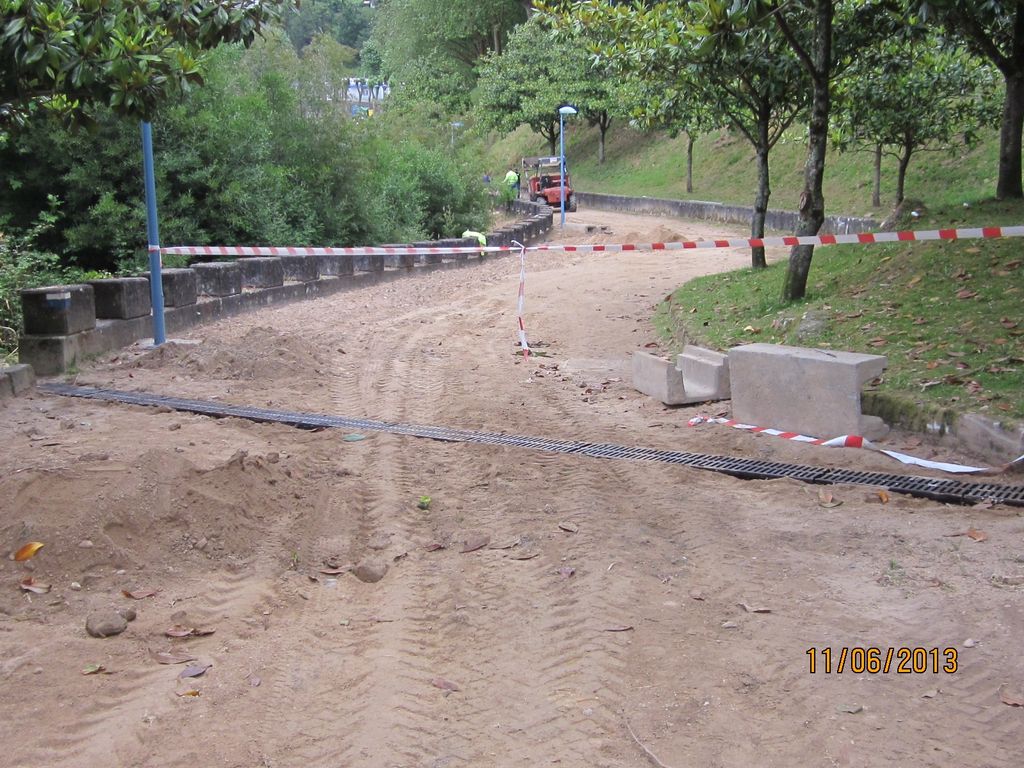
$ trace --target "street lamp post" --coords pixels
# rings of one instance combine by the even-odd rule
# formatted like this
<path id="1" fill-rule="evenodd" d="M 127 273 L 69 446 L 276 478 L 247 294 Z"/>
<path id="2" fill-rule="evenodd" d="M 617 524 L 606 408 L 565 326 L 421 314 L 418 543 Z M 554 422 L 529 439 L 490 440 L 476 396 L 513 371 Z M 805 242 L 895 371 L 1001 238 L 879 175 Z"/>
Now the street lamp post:
<path id="1" fill-rule="evenodd" d="M 457 129 L 461 129 L 464 124 L 460 121 L 450 122 L 451 132 L 451 147 L 454 148 L 455 142 L 455 134 Z"/>
<path id="2" fill-rule="evenodd" d="M 577 114 L 577 110 L 573 106 L 565 105 L 558 108 L 559 118 L 560 162 L 560 225 L 564 230 L 565 218 L 565 197 L 566 183 L 565 160 L 564 135 L 564 117 Z"/>

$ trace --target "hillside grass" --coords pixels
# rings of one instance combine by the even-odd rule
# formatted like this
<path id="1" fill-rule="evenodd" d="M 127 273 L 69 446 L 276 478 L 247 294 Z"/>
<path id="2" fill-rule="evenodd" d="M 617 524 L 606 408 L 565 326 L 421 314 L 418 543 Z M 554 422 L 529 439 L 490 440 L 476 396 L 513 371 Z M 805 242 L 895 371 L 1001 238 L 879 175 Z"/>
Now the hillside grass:
<path id="1" fill-rule="evenodd" d="M 954 242 L 822 247 L 815 251 L 805 300 L 787 305 L 780 300 L 785 263 L 757 271 L 748 269 L 696 279 L 678 288 L 656 311 L 653 321 L 673 350 L 690 341 L 721 350 L 755 341 L 848 350 L 886 355 L 890 366 L 872 388 L 896 407 L 904 421 L 913 421 L 912 413 L 950 420 L 959 412 L 980 412 L 997 420 L 1024 421 L 1024 249 L 1019 238 Z M 751 204 L 755 184 L 753 156 L 745 142 L 722 132 L 695 143 L 694 194 L 685 194 L 685 136 L 635 132 L 621 126 L 609 136 L 607 163 L 597 164 L 596 131 L 577 127 L 567 135 L 567 150 L 575 188 L 590 192 Z M 997 137 L 991 133 L 978 146 L 955 153 L 927 153 L 916 157 L 908 173 L 906 192 L 919 216 L 898 221 L 898 229 L 925 229 L 1024 224 L 1024 201 L 992 201 L 997 165 Z M 888 218 L 892 206 L 871 207 L 872 156 L 865 153 L 832 153 L 828 160 L 825 189 L 828 213 Z M 803 145 L 795 132 L 772 153 L 772 208 L 795 210 L 802 187 Z M 523 129 L 489 148 L 491 162 L 508 162 L 512 156 L 548 152 L 545 144 Z M 896 162 L 887 158 L 883 165 L 882 197 L 892 201 Z"/>

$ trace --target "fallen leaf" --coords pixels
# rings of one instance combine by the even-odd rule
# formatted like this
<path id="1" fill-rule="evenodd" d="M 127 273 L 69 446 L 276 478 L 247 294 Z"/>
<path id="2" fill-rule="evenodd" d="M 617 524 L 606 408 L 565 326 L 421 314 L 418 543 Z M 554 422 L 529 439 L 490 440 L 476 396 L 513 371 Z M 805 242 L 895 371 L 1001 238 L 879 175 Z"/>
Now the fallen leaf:
<path id="1" fill-rule="evenodd" d="M 84 675 L 92 675 L 96 674 L 105 673 L 106 669 L 104 665 L 100 664 L 90 664 L 83 668 L 81 673 Z"/>
<path id="2" fill-rule="evenodd" d="M 175 638 L 198 637 L 211 635 L 216 631 L 213 629 L 203 629 L 192 627 L 186 627 L 182 625 L 176 625 L 165 631 L 165 636 Z"/>
<path id="3" fill-rule="evenodd" d="M 929 699 L 934 698 L 940 693 L 940 689 L 932 689 L 925 692 L 921 695 L 921 698 L 925 698 Z"/>
<path id="4" fill-rule="evenodd" d="M 986 541 L 988 539 L 988 535 L 984 532 L 980 530 L 971 527 L 963 534 L 975 541 L 980 542 Z"/>
<path id="5" fill-rule="evenodd" d="M 977 291 L 965 288 L 960 290 L 955 294 L 958 299 L 969 299 L 974 297 L 978 295 Z"/>
<path id="6" fill-rule="evenodd" d="M 341 574 L 346 573 L 351 570 L 351 566 L 345 566 L 341 567 L 324 568 L 319 570 L 319 573 L 326 575 L 337 575 Z"/>
<path id="7" fill-rule="evenodd" d="M 834 508 L 840 506 L 843 502 L 839 500 L 835 500 L 833 495 L 831 492 L 824 490 L 819 490 L 818 494 L 819 506 L 826 508 Z"/>
<path id="8" fill-rule="evenodd" d="M 858 704 L 850 704 L 848 705 L 841 705 L 837 707 L 837 711 L 841 713 L 857 714 L 863 711 L 863 706 Z"/>
<path id="9" fill-rule="evenodd" d="M 462 689 L 454 682 L 438 677 L 430 681 L 433 686 L 445 691 L 456 692 Z"/>
<path id="10" fill-rule="evenodd" d="M 923 279 L 923 275 L 919 275 L 914 276 L 907 284 L 907 287 L 912 287 L 918 283 Z"/>
<path id="11" fill-rule="evenodd" d="M 559 522 L 558 527 L 563 531 L 573 533 L 578 533 L 579 527 L 575 523 L 569 522 Z"/>
<path id="12" fill-rule="evenodd" d="M 745 604 L 747 603 L 738 603 L 739 606 L 743 608 L 746 612 L 751 613 L 771 613 L 771 609 L 767 607 Z"/>
<path id="13" fill-rule="evenodd" d="M 490 536 L 486 534 L 470 534 L 464 541 L 461 553 L 469 553 L 481 549 L 490 543 Z"/>
<path id="14" fill-rule="evenodd" d="M 889 493 L 885 490 L 878 490 L 877 495 L 880 501 L 884 504 L 889 502 L 890 498 Z"/>
<path id="15" fill-rule="evenodd" d="M 523 561 L 532 559 L 540 555 L 536 551 L 531 553 L 523 553 L 511 556 L 511 559 L 516 560 Z"/>
<path id="16" fill-rule="evenodd" d="M 48 593 L 51 589 L 51 585 L 39 582 L 36 582 L 31 576 L 25 578 L 19 583 L 22 590 L 38 594 L 43 594 Z"/>
<path id="17" fill-rule="evenodd" d="M 176 692 L 176 696 L 181 697 L 198 697 L 202 694 L 199 690 L 193 689 L 180 692 Z"/>
<path id="18" fill-rule="evenodd" d="M 144 589 L 132 591 L 126 590 L 122 590 L 122 594 L 126 597 L 138 600 L 154 596 L 158 594 L 158 590 Z"/>
<path id="19" fill-rule="evenodd" d="M 739 625 L 735 622 L 731 621 L 726 621 L 721 624 L 721 627 L 725 629 L 737 629 Z"/>
<path id="20" fill-rule="evenodd" d="M 203 675 L 213 666 L 212 663 L 198 663 L 200 664 L 189 665 L 179 673 L 178 678 L 183 679 L 199 677 Z"/>
<path id="21" fill-rule="evenodd" d="M 1006 329 L 1011 330 L 1018 326 L 1018 322 L 1005 317 L 999 320 L 1000 324 Z"/>
<path id="22" fill-rule="evenodd" d="M 614 625 L 606 627 L 601 631 L 612 632 L 620 632 L 631 631 L 635 628 L 631 625 Z"/>
<path id="23" fill-rule="evenodd" d="M 160 664 L 170 665 L 186 663 L 190 661 L 194 661 L 196 657 L 184 651 L 168 651 L 166 652 L 157 652 L 151 654 L 152 658 Z"/>
<path id="24" fill-rule="evenodd" d="M 14 555 L 14 560 L 19 562 L 31 559 L 44 545 L 42 542 L 28 542 L 17 550 Z"/>
<path id="25" fill-rule="evenodd" d="M 689 594 L 690 598 L 699 601 L 705 601 L 705 596 L 701 591 L 697 589 L 692 589 Z"/>
<path id="26" fill-rule="evenodd" d="M 343 439 L 344 442 L 356 442 L 361 441 L 365 439 L 365 435 L 357 433 L 352 433 L 344 436 Z"/>
<path id="27" fill-rule="evenodd" d="M 425 551 L 432 552 L 440 550 L 445 549 L 445 545 L 438 542 L 434 542 L 429 544 L 424 547 Z"/>
<path id="28" fill-rule="evenodd" d="M 1012 707 L 1024 707 L 1024 696 L 1018 694 L 1010 693 L 1005 690 L 1005 686 L 1001 686 L 999 690 L 1000 691 L 1001 701 L 1005 704 Z"/>

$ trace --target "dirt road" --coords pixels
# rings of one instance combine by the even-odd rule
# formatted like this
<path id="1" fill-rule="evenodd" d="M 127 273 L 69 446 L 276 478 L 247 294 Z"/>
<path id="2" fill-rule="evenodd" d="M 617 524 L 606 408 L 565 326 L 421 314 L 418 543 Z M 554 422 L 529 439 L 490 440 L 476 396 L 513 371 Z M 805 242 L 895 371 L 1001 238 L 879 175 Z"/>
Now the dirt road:
<path id="1" fill-rule="evenodd" d="M 1018 766 L 1023 764 L 1024 668 L 1024 522 L 1014 508 L 960 508 L 846 486 L 830 489 L 833 499 L 795 481 L 749 482 L 668 465 L 591 459 L 501 447 L 444 443 L 377 433 L 356 437 L 36 395 L 0 410 L 0 528 L 5 554 L 32 540 L 46 543 L 31 561 L 0 560 L 0 766 L 219 766 L 433 768 L 468 766 Z M 630 389 L 628 355 L 654 339 L 649 312 L 664 294 L 691 276 L 743 265 L 747 253 L 531 255 L 525 308 L 528 336 L 547 356 L 525 362 L 515 354 L 516 261 L 508 257 L 261 312 L 195 330 L 192 343 L 118 354 L 82 368 L 78 383 L 341 415 L 899 472 L 889 459 L 862 451 L 816 448 L 685 421 L 701 408 L 667 409 Z M 723 230 L 669 220 L 582 212 L 571 217 L 566 239 L 629 242 L 721 235 Z M 122 635 L 97 640 L 84 632 L 90 613 L 128 606 L 139 614 Z M 888 674 L 853 671 L 867 654 L 841 649 L 896 648 Z M 178 679 L 186 665 L 158 664 L 157 653 L 184 652 L 210 668 L 200 677 Z M 889 443 L 919 454 L 959 458 L 904 434 Z M 346 568 L 359 563 L 388 567 L 381 581 L 364 583 Z M 164 636 L 174 626 L 215 632 L 185 639 Z M 18 589 L 26 576 L 53 588 L 42 595 Z M 909 659 L 899 675 L 900 648 L 928 649 Z M 583 224 L 609 228 L 587 236 Z"/>

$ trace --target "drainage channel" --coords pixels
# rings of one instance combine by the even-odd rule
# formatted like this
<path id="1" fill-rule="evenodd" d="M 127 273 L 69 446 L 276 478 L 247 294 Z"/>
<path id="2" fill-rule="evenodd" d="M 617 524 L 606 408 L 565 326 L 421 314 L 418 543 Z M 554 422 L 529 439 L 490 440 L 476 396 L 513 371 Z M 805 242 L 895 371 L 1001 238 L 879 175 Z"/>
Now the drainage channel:
<path id="1" fill-rule="evenodd" d="M 40 391 L 58 395 L 145 406 L 163 407 L 215 417 L 236 417 L 258 422 L 277 423 L 305 429 L 335 428 L 384 432 L 449 442 L 474 443 L 523 448 L 606 459 L 653 461 L 718 472 L 743 479 L 776 479 L 786 477 L 817 484 L 855 484 L 951 503 L 971 504 L 986 501 L 1024 507 L 1024 485 L 966 482 L 957 480 L 817 467 L 734 457 L 709 455 L 650 448 L 560 440 L 432 426 L 403 424 L 374 420 L 258 408 L 132 392 L 53 383 L 38 385 Z"/>

